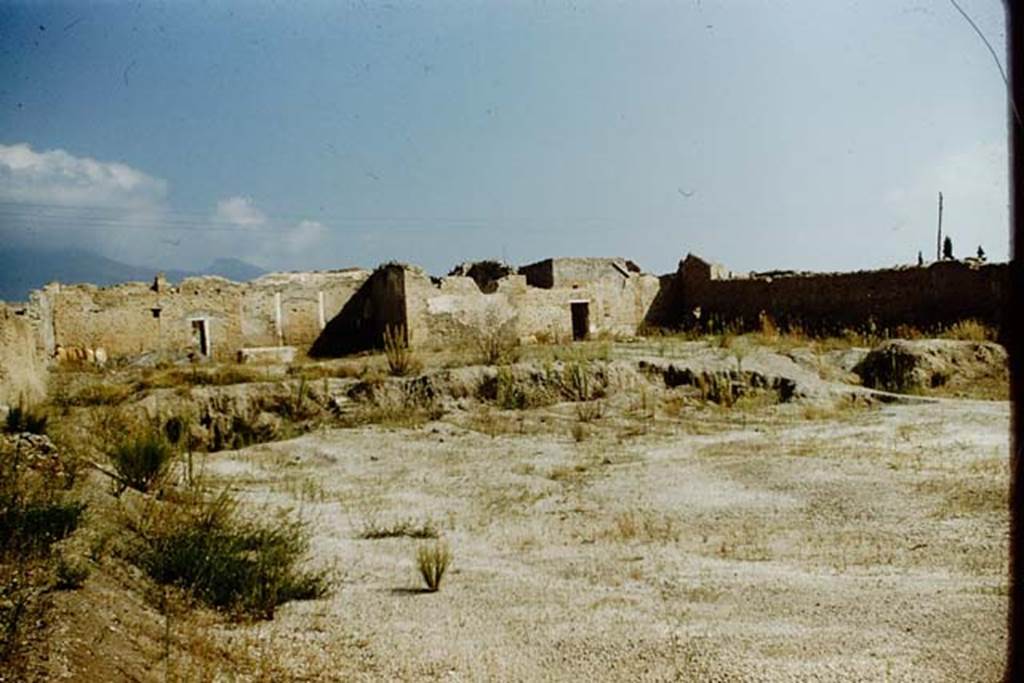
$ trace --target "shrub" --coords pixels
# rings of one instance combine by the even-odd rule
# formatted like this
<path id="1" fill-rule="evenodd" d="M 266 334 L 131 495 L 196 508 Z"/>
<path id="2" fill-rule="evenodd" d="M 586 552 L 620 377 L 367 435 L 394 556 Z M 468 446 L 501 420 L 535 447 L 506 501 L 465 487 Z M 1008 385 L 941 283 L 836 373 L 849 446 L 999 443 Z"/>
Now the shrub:
<path id="1" fill-rule="evenodd" d="M 122 403 L 132 395 L 132 387 L 122 385 L 106 383 L 91 383 L 74 393 L 63 393 L 54 402 L 63 407 L 75 406 L 86 407 L 108 405 L 117 405 Z"/>
<path id="2" fill-rule="evenodd" d="M 383 337 L 385 355 L 388 363 L 389 371 L 392 376 L 405 376 L 416 371 L 419 366 L 409 347 L 407 329 L 403 326 L 396 326 L 386 325 Z"/>
<path id="3" fill-rule="evenodd" d="M 587 439 L 588 433 L 585 426 L 582 422 L 575 422 L 572 426 L 570 431 L 573 439 L 576 443 L 580 443 Z"/>
<path id="4" fill-rule="evenodd" d="M 78 560 L 69 560 L 65 556 L 61 555 L 57 560 L 55 568 L 55 587 L 59 590 L 72 590 L 80 588 L 88 577 L 90 573 L 90 569 L 88 565 L 82 561 Z"/>
<path id="5" fill-rule="evenodd" d="M 36 434 L 45 434 L 48 421 L 48 417 L 44 411 L 36 406 L 31 406 L 22 399 L 17 406 L 11 407 L 6 417 L 5 424 L 5 431 L 12 433 L 30 432 Z"/>
<path id="6" fill-rule="evenodd" d="M 971 319 L 959 321 L 946 329 L 941 336 L 949 339 L 980 342 L 985 341 L 994 341 L 998 338 L 997 330 L 977 320 Z"/>
<path id="7" fill-rule="evenodd" d="M 149 492 L 166 475 L 175 455 L 174 448 L 161 432 L 154 430 L 145 430 L 129 435 L 113 447 L 107 454 L 120 480 L 121 491 L 129 487 L 142 492 Z"/>
<path id="8" fill-rule="evenodd" d="M 529 408 L 530 400 L 527 391 L 520 385 L 512 371 L 507 368 L 499 368 L 496 375 L 496 394 L 495 398 L 497 405 L 501 408 L 511 410 Z"/>
<path id="9" fill-rule="evenodd" d="M 517 362 L 520 357 L 519 341 L 516 335 L 515 320 L 510 320 L 500 323 L 492 314 L 482 325 L 482 329 L 477 332 L 475 341 L 481 362 L 486 365 L 497 365 Z"/>
<path id="10" fill-rule="evenodd" d="M 566 363 L 562 373 L 561 384 L 562 392 L 568 400 L 579 402 L 593 400 L 604 396 L 604 389 L 598 382 L 594 382 L 594 377 L 597 373 L 591 363 L 586 360 L 574 360 Z"/>
<path id="11" fill-rule="evenodd" d="M 576 404 L 576 413 L 578 421 L 582 423 L 589 423 L 600 419 L 604 414 L 604 406 L 602 402 L 598 401 L 591 401 L 587 402 L 581 402 Z"/>
<path id="12" fill-rule="evenodd" d="M 439 590 L 442 579 L 452 560 L 452 554 L 447 544 L 443 542 L 422 545 L 418 548 L 416 557 L 417 567 L 424 582 L 429 592 L 435 592 Z"/>
<path id="13" fill-rule="evenodd" d="M 131 559 L 154 580 L 187 590 L 208 606 L 231 613 L 259 618 L 272 618 L 277 606 L 291 600 L 314 599 L 325 594 L 328 587 L 326 572 L 302 572 L 296 566 L 308 548 L 308 534 L 301 522 L 278 516 L 266 523 L 243 520 L 238 516 L 236 503 L 227 493 L 211 500 L 195 492 L 192 498 L 178 505 L 169 506 L 139 529 L 139 542 Z"/>
<path id="14" fill-rule="evenodd" d="M 42 501 L 36 502 L 27 502 L 9 494 L 0 494 L 0 547 L 3 551 L 16 550 L 22 553 L 32 553 L 46 549 L 52 544 L 70 535 L 78 526 L 86 506 L 79 502 Z"/>
<path id="15" fill-rule="evenodd" d="M 440 536 L 433 522 L 429 520 L 419 523 L 409 519 L 396 520 L 390 524 L 382 524 L 374 519 L 368 519 L 357 536 L 361 539 L 368 540 L 376 540 L 390 538 L 404 537 L 420 539 L 435 539 Z"/>

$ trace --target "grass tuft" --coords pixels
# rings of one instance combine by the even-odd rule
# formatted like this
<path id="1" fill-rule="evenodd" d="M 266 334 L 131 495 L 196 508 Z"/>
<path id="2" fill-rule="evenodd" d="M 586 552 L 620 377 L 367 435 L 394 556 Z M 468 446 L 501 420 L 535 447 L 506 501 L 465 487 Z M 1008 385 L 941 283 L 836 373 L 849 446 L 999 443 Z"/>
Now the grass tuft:
<path id="1" fill-rule="evenodd" d="M 439 590 L 442 579 L 452 561 L 452 554 L 448 545 L 441 541 L 430 544 L 425 544 L 418 547 L 416 556 L 417 568 L 429 592 L 435 592 Z"/>
<path id="2" fill-rule="evenodd" d="M 422 522 L 416 522 L 410 519 L 397 520 L 389 524 L 383 524 L 374 519 L 366 520 L 357 537 L 366 540 L 376 540 L 403 537 L 419 539 L 436 539 L 440 536 L 434 523 L 430 520 Z"/>
<path id="3" fill-rule="evenodd" d="M 405 376 L 415 373 L 420 367 L 409 346 L 407 329 L 403 326 L 395 326 L 387 325 L 383 335 L 384 348 L 390 375 L 395 376 Z"/>

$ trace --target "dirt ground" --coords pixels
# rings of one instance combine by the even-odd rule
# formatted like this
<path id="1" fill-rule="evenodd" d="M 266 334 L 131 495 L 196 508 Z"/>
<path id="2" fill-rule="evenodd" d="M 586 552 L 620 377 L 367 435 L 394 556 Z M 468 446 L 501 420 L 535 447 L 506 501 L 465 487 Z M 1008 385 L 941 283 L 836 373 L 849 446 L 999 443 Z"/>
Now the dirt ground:
<path id="1" fill-rule="evenodd" d="M 96 572 L 82 590 L 57 596 L 45 671 L 78 679 L 83 672 L 135 680 L 462 680 L 900 681 L 999 681 L 1006 642 L 1009 403 L 925 397 L 889 402 L 794 402 L 725 406 L 674 404 L 671 395 L 637 387 L 612 391 L 597 414 L 582 418 L 575 403 L 509 411 L 472 403 L 418 427 L 324 428 L 297 438 L 207 455 L 203 467 L 212 484 L 233 489 L 256 515 L 292 509 L 311 525 L 311 565 L 334 569 L 334 590 L 325 599 L 285 604 L 271 621 L 237 624 L 196 613 L 172 618 L 159 614 L 141 587 L 128 602 L 114 595 L 141 578 Z M 453 564 L 437 593 L 422 592 L 414 561 L 421 540 L 402 536 L 371 540 L 373 530 L 434 527 L 453 552 Z M 99 631 L 108 633 L 104 668 L 88 663 Z M 125 652 L 125 663 L 111 662 L 109 652 Z"/>

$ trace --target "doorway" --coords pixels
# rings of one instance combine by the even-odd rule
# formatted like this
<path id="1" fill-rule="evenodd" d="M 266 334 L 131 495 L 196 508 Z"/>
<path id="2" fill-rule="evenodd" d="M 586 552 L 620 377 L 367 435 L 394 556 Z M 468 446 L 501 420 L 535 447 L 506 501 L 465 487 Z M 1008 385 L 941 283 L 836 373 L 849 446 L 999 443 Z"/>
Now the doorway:
<path id="1" fill-rule="evenodd" d="M 589 330 L 589 301 L 575 301 L 570 302 L 573 340 L 578 341 L 587 339 Z"/>
<path id="2" fill-rule="evenodd" d="M 208 328 L 208 321 L 205 319 L 192 319 L 190 322 L 191 326 L 192 340 L 193 347 L 198 349 L 200 354 L 205 357 L 210 356 L 210 344 Z"/>

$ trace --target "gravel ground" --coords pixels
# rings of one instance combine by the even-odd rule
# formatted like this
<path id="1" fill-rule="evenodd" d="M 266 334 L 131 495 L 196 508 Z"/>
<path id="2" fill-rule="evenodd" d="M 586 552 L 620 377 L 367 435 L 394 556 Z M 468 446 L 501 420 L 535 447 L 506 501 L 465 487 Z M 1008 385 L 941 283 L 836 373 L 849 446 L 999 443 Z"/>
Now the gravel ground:
<path id="1" fill-rule="evenodd" d="M 327 599 L 284 605 L 273 621 L 211 631 L 222 642 L 255 643 L 280 676 L 316 680 L 999 681 L 1005 645 L 1009 404 L 954 399 L 813 411 L 799 403 L 748 409 L 692 408 L 651 418 L 629 397 L 616 397 L 578 443 L 569 433 L 575 418 L 571 404 L 516 413 L 494 411 L 452 416 L 417 429 L 362 428 L 330 431 L 211 456 L 207 466 L 256 506 L 293 507 L 312 524 L 313 563 L 337 568 L 338 588 Z M 364 541 L 362 531 L 406 521 L 435 524 L 453 551 L 455 560 L 438 593 L 422 593 L 413 560 L 421 540 L 403 537 Z"/>

